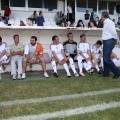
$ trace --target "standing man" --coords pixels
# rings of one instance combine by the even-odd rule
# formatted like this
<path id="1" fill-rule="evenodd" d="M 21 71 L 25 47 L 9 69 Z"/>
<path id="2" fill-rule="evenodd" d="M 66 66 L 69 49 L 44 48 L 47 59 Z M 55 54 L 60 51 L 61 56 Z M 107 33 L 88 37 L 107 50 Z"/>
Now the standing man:
<path id="1" fill-rule="evenodd" d="M 13 75 L 13 80 L 19 79 L 20 80 L 21 79 L 22 71 L 22 64 L 24 52 L 24 48 L 23 43 L 22 45 L 19 41 L 19 35 L 15 35 L 13 36 L 14 42 L 10 47 L 11 59 L 11 75 Z M 18 66 L 18 75 L 16 72 L 16 62 Z"/>
<path id="2" fill-rule="evenodd" d="M 24 52 L 25 56 L 25 57 L 23 61 L 23 71 L 22 78 L 23 80 L 26 76 L 25 71 L 26 73 L 27 63 L 28 62 L 31 64 L 33 64 L 37 62 L 40 62 L 43 70 L 44 72 L 44 77 L 49 78 L 49 77 L 46 71 L 46 65 L 45 61 L 43 57 L 43 48 L 41 44 L 37 42 L 37 37 L 36 36 L 32 36 L 30 39 L 30 42 L 27 46 L 26 44 L 25 50 L 25 54 Z"/>
<path id="3" fill-rule="evenodd" d="M 103 56 L 104 68 L 103 77 L 109 77 L 110 69 L 114 74 L 113 78 L 118 78 L 120 75 L 120 71 L 113 62 L 110 57 L 111 54 L 113 49 L 114 49 L 115 43 L 118 37 L 117 34 L 115 27 L 115 26 L 112 20 L 109 19 L 109 15 L 108 12 L 104 11 L 105 12 L 102 12 L 101 18 L 104 23 L 103 31 L 102 35 L 103 45 Z"/>
<path id="4" fill-rule="evenodd" d="M 72 24 L 72 10 L 71 3 L 68 3 L 67 9 L 67 13 L 68 19 Z"/>
<path id="5" fill-rule="evenodd" d="M 88 27 L 89 19 L 90 19 L 90 15 L 88 10 L 86 10 L 86 14 L 84 14 L 85 24 L 86 27 Z"/>
<path id="6" fill-rule="evenodd" d="M 77 44 L 73 39 L 73 34 L 71 33 L 69 33 L 67 34 L 68 40 L 63 43 L 65 54 L 66 52 L 66 56 L 70 64 L 70 66 L 76 78 L 77 77 L 79 76 L 75 68 L 75 66 L 74 61 L 77 54 Z"/>

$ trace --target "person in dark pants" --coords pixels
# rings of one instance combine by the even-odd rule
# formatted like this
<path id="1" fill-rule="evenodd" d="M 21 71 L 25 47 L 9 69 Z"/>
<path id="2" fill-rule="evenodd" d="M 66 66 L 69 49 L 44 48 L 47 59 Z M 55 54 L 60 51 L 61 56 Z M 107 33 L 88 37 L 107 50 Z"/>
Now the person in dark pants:
<path id="1" fill-rule="evenodd" d="M 115 26 L 112 20 L 109 19 L 109 15 L 108 12 L 104 11 L 105 12 L 102 12 L 101 18 L 104 23 L 103 31 L 102 35 L 103 45 L 103 58 L 104 66 L 103 77 L 109 77 L 110 69 L 114 74 L 113 78 L 118 78 L 120 75 L 120 71 L 113 62 L 110 58 L 111 53 L 115 46 L 115 43 L 118 37 L 117 34 L 115 27 Z"/>

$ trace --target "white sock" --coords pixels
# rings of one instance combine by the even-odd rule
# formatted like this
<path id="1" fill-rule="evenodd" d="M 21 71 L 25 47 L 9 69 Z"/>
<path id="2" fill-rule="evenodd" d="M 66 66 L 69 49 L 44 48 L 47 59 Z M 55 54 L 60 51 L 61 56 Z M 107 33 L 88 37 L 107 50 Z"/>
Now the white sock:
<path id="1" fill-rule="evenodd" d="M 70 66 L 74 74 L 78 72 L 76 71 L 74 63 L 72 58 L 70 58 L 69 61 L 70 62 Z"/>
<path id="2" fill-rule="evenodd" d="M 95 65 L 96 70 L 99 72 L 100 70 L 98 66 L 99 65 Z"/>
<path id="3" fill-rule="evenodd" d="M 69 70 L 68 65 L 66 63 L 64 64 L 63 65 L 64 68 L 68 75 L 70 73 Z"/>
<path id="4" fill-rule="evenodd" d="M 88 64 L 88 68 L 91 69 L 92 68 L 92 64 L 91 61 L 88 61 L 87 64 Z"/>
<path id="5" fill-rule="evenodd" d="M 115 65 L 117 62 L 117 58 L 115 58 L 113 59 L 112 60 Z"/>
<path id="6" fill-rule="evenodd" d="M 84 72 L 83 71 L 83 65 L 82 60 L 80 56 L 77 57 L 78 63 L 78 65 L 80 73 Z"/>
<path id="7" fill-rule="evenodd" d="M 87 63 L 85 61 L 83 64 L 84 69 L 87 71 L 89 70 L 89 67 Z"/>
<path id="8" fill-rule="evenodd" d="M 57 71 L 56 62 L 54 61 L 50 62 L 52 63 L 52 67 L 54 72 L 57 73 Z"/>
<path id="9" fill-rule="evenodd" d="M 103 70 L 104 69 L 103 62 L 103 58 L 99 59 L 101 60 L 101 64 Z"/>

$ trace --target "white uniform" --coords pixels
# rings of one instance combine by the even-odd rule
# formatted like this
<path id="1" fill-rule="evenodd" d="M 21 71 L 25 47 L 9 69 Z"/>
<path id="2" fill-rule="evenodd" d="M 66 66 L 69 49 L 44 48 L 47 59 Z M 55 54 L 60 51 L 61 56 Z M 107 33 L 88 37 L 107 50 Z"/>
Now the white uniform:
<path id="1" fill-rule="evenodd" d="M 1 55 L 3 51 L 7 51 L 7 45 L 4 41 L 0 47 L 0 55 Z M 1 58 L 0 59 L 1 62 L 5 62 L 7 60 L 7 56 L 5 55 Z"/>
<path id="2" fill-rule="evenodd" d="M 92 46 L 91 44 L 91 54 L 93 52 L 95 55 L 95 57 L 98 61 L 98 59 L 101 54 L 103 50 L 102 51 L 102 47 L 101 45 L 98 49 L 95 45 L 94 43 Z"/>
<path id="3" fill-rule="evenodd" d="M 85 43 L 79 42 L 78 44 L 78 48 L 77 48 L 79 52 L 82 52 L 85 57 L 88 58 L 89 57 L 88 52 L 89 49 L 90 51 L 90 47 L 88 43 L 86 41 Z M 80 57 L 83 59 L 84 59 L 82 56 Z"/>
<path id="4" fill-rule="evenodd" d="M 64 49 L 62 43 L 59 42 L 56 46 L 53 42 L 50 46 L 51 51 L 56 53 L 57 57 L 61 60 L 65 59 L 64 58 L 64 56 L 62 54 L 62 50 Z M 52 58 L 54 56 L 52 53 Z"/>

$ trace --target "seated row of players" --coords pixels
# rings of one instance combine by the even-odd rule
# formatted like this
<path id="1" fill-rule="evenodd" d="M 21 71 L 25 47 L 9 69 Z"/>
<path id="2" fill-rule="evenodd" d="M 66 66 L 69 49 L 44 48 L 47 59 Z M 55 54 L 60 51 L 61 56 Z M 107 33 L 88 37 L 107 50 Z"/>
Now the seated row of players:
<path id="1" fill-rule="evenodd" d="M 99 74 L 101 72 L 98 66 L 98 63 L 101 62 L 103 68 L 103 62 L 102 47 L 102 43 L 101 41 L 97 41 L 95 44 L 90 47 L 90 45 L 86 42 L 86 38 L 85 34 L 82 34 L 80 37 L 80 41 L 77 46 L 77 43 L 73 40 L 73 36 L 72 32 L 67 34 L 68 40 L 63 43 L 63 44 L 59 42 L 59 37 L 55 35 L 52 38 L 53 43 L 50 46 L 50 47 L 52 54 L 51 62 L 53 70 L 54 70 L 53 75 L 56 77 L 58 77 L 57 67 L 56 63 L 63 65 L 68 77 L 72 77 L 71 76 L 68 65 L 66 64 L 69 62 L 71 68 L 75 76 L 76 77 L 81 76 L 85 76 L 85 74 L 83 72 L 83 67 L 90 75 L 94 72 L 92 68 L 92 61 Z M 19 41 L 19 35 L 15 35 L 13 36 L 14 42 L 10 47 L 10 52 L 6 43 L 4 42 L 2 42 L 2 38 L 0 36 L 0 74 L 2 70 L 2 64 L 6 62 L 11 58 L 11 75 L 13 76 L 13 80 L 20 79 L 24 79 L 26 76 L 25 72 L 26 74 L 27 63 L 34 63 L 38 60 L 41 64 L 44 72 L 44 77 L 49 78 L 49 76 L 46 71 L 46 65 L 45 61 L 43 57 L 43 50 L 44 50 L 41 44 L 37 42 L 37 38 L 36 36 L 32 36 L 30 39 L 30 43 L 27 45 L 26 46 L 24 50 L 24 45 L 22 45 Z M 76 72 L 74 61 L 78 61 L 79 73 L 78 75 L 77 70 Z M 111 58 L 115 63 L 117 60 L 117 58 L 115 54 L 113 53 L 112 53 Z M 16 70 L 16 62 L 18 66 L 18 73 Z"/>

